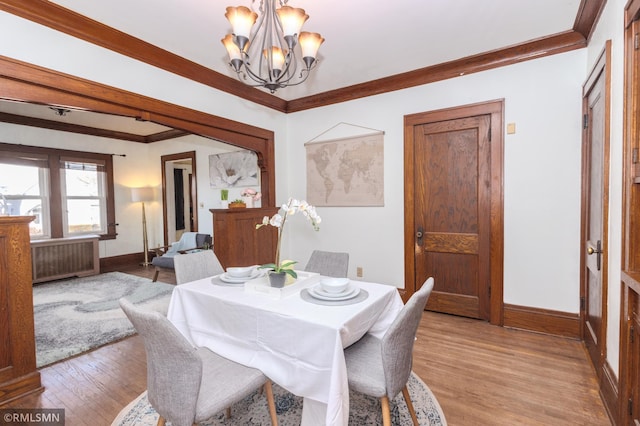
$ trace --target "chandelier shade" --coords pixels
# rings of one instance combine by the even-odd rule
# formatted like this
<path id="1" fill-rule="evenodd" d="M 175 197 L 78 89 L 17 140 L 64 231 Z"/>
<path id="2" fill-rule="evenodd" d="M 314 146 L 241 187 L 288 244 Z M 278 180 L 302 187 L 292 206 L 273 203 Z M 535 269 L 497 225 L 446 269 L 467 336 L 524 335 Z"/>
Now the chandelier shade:
<path id="1" fill-rule="evenodd" d="M 230 65 L 240 80 L 252 86 L 263 87 L 273 93 L 278 89 L 303 83 L 317 63 L 317 53 L 324 40 L 319 33 L 301 32 L 301 28 L 309 18 L 304 9 L 287 6 L 288 0 L 260 0 L 258 14 L 245 6 L 227 7 L 225 15 L 232 27 L 232 33 L 227 35 L 221 40 L 227 51 Z"/>

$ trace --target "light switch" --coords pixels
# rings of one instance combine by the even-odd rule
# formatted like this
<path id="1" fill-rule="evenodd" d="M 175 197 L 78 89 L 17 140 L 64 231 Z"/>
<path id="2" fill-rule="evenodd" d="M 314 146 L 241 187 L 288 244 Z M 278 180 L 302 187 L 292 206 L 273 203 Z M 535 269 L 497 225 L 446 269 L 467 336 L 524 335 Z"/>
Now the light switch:
<path id="1" fill-rule="evenodd" d="M 516 126 L 515 123 L 508 123 L 507 126 L 507 134 L 515 134 L 516 130 Z"/>

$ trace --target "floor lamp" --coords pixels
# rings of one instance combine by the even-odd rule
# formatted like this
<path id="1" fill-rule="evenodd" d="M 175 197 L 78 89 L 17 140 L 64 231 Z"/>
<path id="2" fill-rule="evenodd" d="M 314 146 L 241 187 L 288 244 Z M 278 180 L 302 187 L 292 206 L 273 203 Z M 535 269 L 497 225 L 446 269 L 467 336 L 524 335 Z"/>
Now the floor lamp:
<path id="1" fill-rule="evenodd" d="M 153 201 L 153 188 L 149 187 L 141 187 L 137 188 L 131 188 L 131 196 L 133 202 L 142 202 L 142 214 L 143 236 L 143 240 L 144 260 L 142 264 L 144 266 L 150 265 L 148 258 L 148 246 L 147 229 L 145 209 L 145 202 L 149 201 Z"/>

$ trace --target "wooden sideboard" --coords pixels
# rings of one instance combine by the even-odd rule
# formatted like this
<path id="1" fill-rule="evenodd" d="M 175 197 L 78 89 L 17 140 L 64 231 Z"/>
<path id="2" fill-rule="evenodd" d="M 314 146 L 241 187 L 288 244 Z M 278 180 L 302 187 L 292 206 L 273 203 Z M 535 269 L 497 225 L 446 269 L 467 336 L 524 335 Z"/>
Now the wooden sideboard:
<path id="1" fill-rule="evenodd" d="M 32 216 L 0 216 L 0 343 L 0 405 L 31 393 L 43 390 L 39 372 L 36 367 L 32 278 L 32 270 L 29 227 L 29 223 L 36 217 Z"/>
<path id="2" fill-rule="evenodd" d="M 264 216 L 271 216 L 277 212 L 279 208 L 275 207 L 265 207 L 263 208 L 216 209 L 210 209 L 213 216 L 213 248 L 223 267 L 252 265 L 270 263 L 274 262 L 277 243 L 277 228 L 269 226 L 258 229 L 254 226 L 262 221 Z"/>

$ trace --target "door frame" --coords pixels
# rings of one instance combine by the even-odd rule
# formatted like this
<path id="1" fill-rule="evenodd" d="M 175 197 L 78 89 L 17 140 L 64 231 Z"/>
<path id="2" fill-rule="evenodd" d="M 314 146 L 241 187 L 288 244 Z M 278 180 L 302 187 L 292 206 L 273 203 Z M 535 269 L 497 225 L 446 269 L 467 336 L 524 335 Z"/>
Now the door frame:
<path id="1" fill-rule="evenodd" d="M 589 96 L 599 77 L 604 73 L 605 79 L 603 93 L 604 98 L 603 149 L 603 160 L 602 227 L 602 233 L 601 308 L 601 329 L 598 338 L 600 350 L 598 365 L 594 365 L 597 377 L 601 378 L 607 350 L 606 343 L 607 329 L 608 265 L 608 251 L 609 247 L 608 228 L 609 219 L 610 155 L 610 120 L 611 102 L 610 98 L 611 78 L 611 40 L 607 40 L 604 48 L 583 85 L 582 97 L 582 108 L 583 118 L 588 117 L 589 109 Z M 584 119 L 582 132 L 581 175 L 580 247 L 580 336 L 585 342 L 586 300 L 587 293 L 586 282 L 586 263 L 587 251 L 586 242 L 588 210 L 587 199 L 588 176 L 586 172 L 590 158 L 587 146 L 589 139 L 589 129 Z"/>
<path id="2" fill-rule="evenodd" d="M 192 188 L 189 195 L 191 199 L 191 204 L 194 206 L 192 215 L 193 219 L 193 227 L 192 231 L 198 230 L 198 210 L 197 189 L 196 156 L 196 151 L 188 151 L 190 152 L 185 152 L 166 155 L 161 155 L 162 187 L 163 217 L 163 226 L 164 246 L 168 246 L 173 241 L 169 241 L 168 232 L 168 218 L 167 201 L 168 197 L 167 190 L 167 182 L 166 169 L 167 163 L 182 160 L 190 160 L 191 162 L 192 169 L 189 187 Z"/>
<path id="3" fill-rule="evenodd" d="M 490 197 L 490 307 L 489 320 L 492 325 L 504 325 L 503 284 L 504 258 L 504 140 L 503 134 L 504 108 L 504 98 L 485 102 L 408 115 L 404 116 L 404 183 L 405 205 L 404 219 L 405 267 L 405 285 L 403 298 L 406 302 L 416 290 L 421 283 L 415 283 L 415 259 L 414 255 L 415 237 L 415 200 L 413 195 L 415 190 L 414 182 L 416 174 L 414 167 L 414 127 L 429 123 L 482 115 L 491 115 L 490 133 L 491 131 Z"/>

